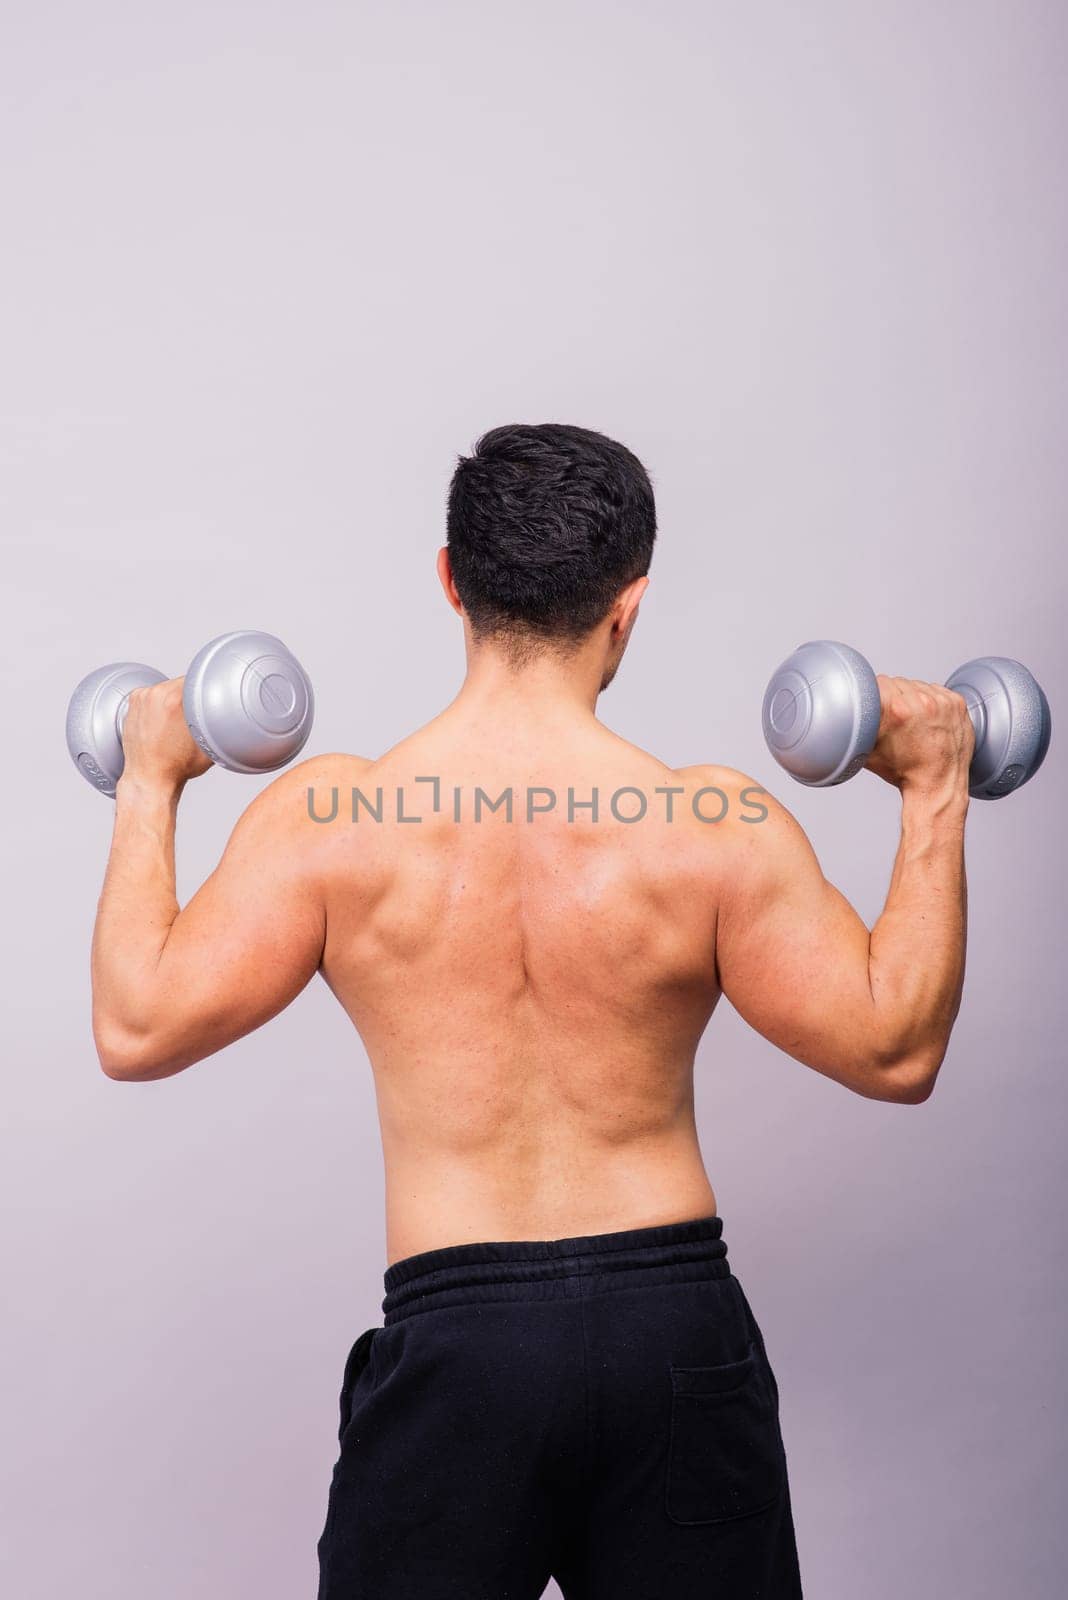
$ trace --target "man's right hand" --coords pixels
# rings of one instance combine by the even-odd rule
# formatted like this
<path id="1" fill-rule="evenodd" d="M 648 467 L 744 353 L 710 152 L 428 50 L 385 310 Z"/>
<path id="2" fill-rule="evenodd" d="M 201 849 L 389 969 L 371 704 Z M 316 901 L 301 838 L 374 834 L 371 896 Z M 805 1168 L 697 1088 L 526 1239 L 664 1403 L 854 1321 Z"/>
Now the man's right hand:
<path id="1" fill-rule="evenodd" d="M 125 792 L 137 785 L 180 791 L 186 782 L 208 771 L 213 763 L 194 741 L 183 713 L 183 677 L 136 689 L 130 693 L 122 735 L 125 764 L 119 787 L 125 786 Z"/>
<path id="2" fill-rule="evenodd" d="M 966 791 L 974 744 L 974 728 L 963 696 L 940 685 L 898 677 L 877 676 L 881 702 L 881 717 L 876 743 L 864 766 L 900 790 L 937 791 L 961 787 Z"/>

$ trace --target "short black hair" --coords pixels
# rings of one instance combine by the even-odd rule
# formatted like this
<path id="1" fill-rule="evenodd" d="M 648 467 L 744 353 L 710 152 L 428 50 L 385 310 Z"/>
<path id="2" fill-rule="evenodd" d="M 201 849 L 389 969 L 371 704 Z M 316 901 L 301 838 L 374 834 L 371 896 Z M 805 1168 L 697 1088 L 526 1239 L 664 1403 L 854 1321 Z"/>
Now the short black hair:
<path id="1" fill-rule="evenodd" d="M 448 493 L 447 542 L 455 584 L 476 636 L 507 635 L 564 643 L 575 643 L 601 621 L 622 589 L 649 569 L 657 530 L 652 482 L 640 461 L 627 448 L 595 431 L 551 423 L 536 425 L 512 424 L 491 429 L 478 440 L 471 455 L 458 460 Z"/>

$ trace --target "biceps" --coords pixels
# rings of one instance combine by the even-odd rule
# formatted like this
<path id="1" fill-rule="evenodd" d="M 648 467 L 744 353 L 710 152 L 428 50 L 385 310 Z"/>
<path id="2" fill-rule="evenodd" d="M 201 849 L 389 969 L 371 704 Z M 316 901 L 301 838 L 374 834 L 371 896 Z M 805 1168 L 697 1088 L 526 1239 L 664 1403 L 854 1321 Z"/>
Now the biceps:
<path id="1" fill-rule="evenodd" d="M 734 919 L 725 917 L 718 955 L 723 992 L 747 1022 L 789 1055 L 863 1092 L 876 1043 L 874 1028 L 875 1012 L 869 980 L 869 931 L 844 896 L 823 878 L 815 862 L 798 864 L 798 872 L 765 902 Z"/>

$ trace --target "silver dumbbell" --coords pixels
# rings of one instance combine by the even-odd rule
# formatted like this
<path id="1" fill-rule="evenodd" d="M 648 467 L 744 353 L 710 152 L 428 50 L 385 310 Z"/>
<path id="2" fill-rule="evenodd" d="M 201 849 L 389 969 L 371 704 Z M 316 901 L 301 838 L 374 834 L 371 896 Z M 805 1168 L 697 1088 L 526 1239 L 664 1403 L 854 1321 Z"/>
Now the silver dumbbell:
<path id="1" fill-rule="evenodd" d="M 210 641 L 197 653 L 184 676 L 183 711 L 193 739 L 213 762 L 234 772 L 261 773 L 283 766 L 299 753 L 310 734 L 314 713 L 312 684 L 298 661 L 277 636 L 248 630 L 228 633 Z M 66 718 L 66 740 L 71 757 L 88 782 L 101 792 L 112 797 L 124 765 L 122 733 L 131 690 L 165 681 L 166 675 L 144 664 L 125 662 L 101 666 L 81 681 L 71 697 Z"/>
<path id="2" fill-rule="evenodd" d="M 773 674 L 763 699 L 764 738 L 773 756 L 796 780 L 811 786 L 831 786 L 852 778 L 861 768 L 876 742 L 881 712 L 879 686 L 871 666 L 859 652 L 837 641 L 814 641 L 801 645 Z M 1018 789 L 1036 773 L 1046 756 L 1052 734 L 1048 700 L 1034 677 L 1022 664 L 1010 658 L 989 656 L 970 660 L 953 673 L 945 684 L 965 699 L 975 732 L 975 746 L 969 774 L 969 793 L 975 798 L 998 799 Z"/>

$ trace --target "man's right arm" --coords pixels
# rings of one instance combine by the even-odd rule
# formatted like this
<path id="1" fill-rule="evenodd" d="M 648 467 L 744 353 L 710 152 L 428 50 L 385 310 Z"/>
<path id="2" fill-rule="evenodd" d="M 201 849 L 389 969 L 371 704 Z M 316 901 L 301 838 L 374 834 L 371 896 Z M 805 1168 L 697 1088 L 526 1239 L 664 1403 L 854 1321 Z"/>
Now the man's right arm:
<path id="1" fill-rule="evenodd" d="M 717 935 L 717 961 L 722 991 L 751 1025 L 793 1057 L 868 1097 L 916 1104 L 930 1096 L 961 1001 L 966 944 L 966 890 L 963 843 L 968 800 L 967 774 L 972 745 L 971 728 L 962 699 L 948 691 L 903 680 L 880 680 L 885 710 L 878 743 L 869 764 L 902 792 L 901 835 L 885 907 L 870 932 L 844 896 L 824 876 L 806 835 L 788 811 L 766 794 L 767 818 L 746 826 L 722 888 Z"/>

